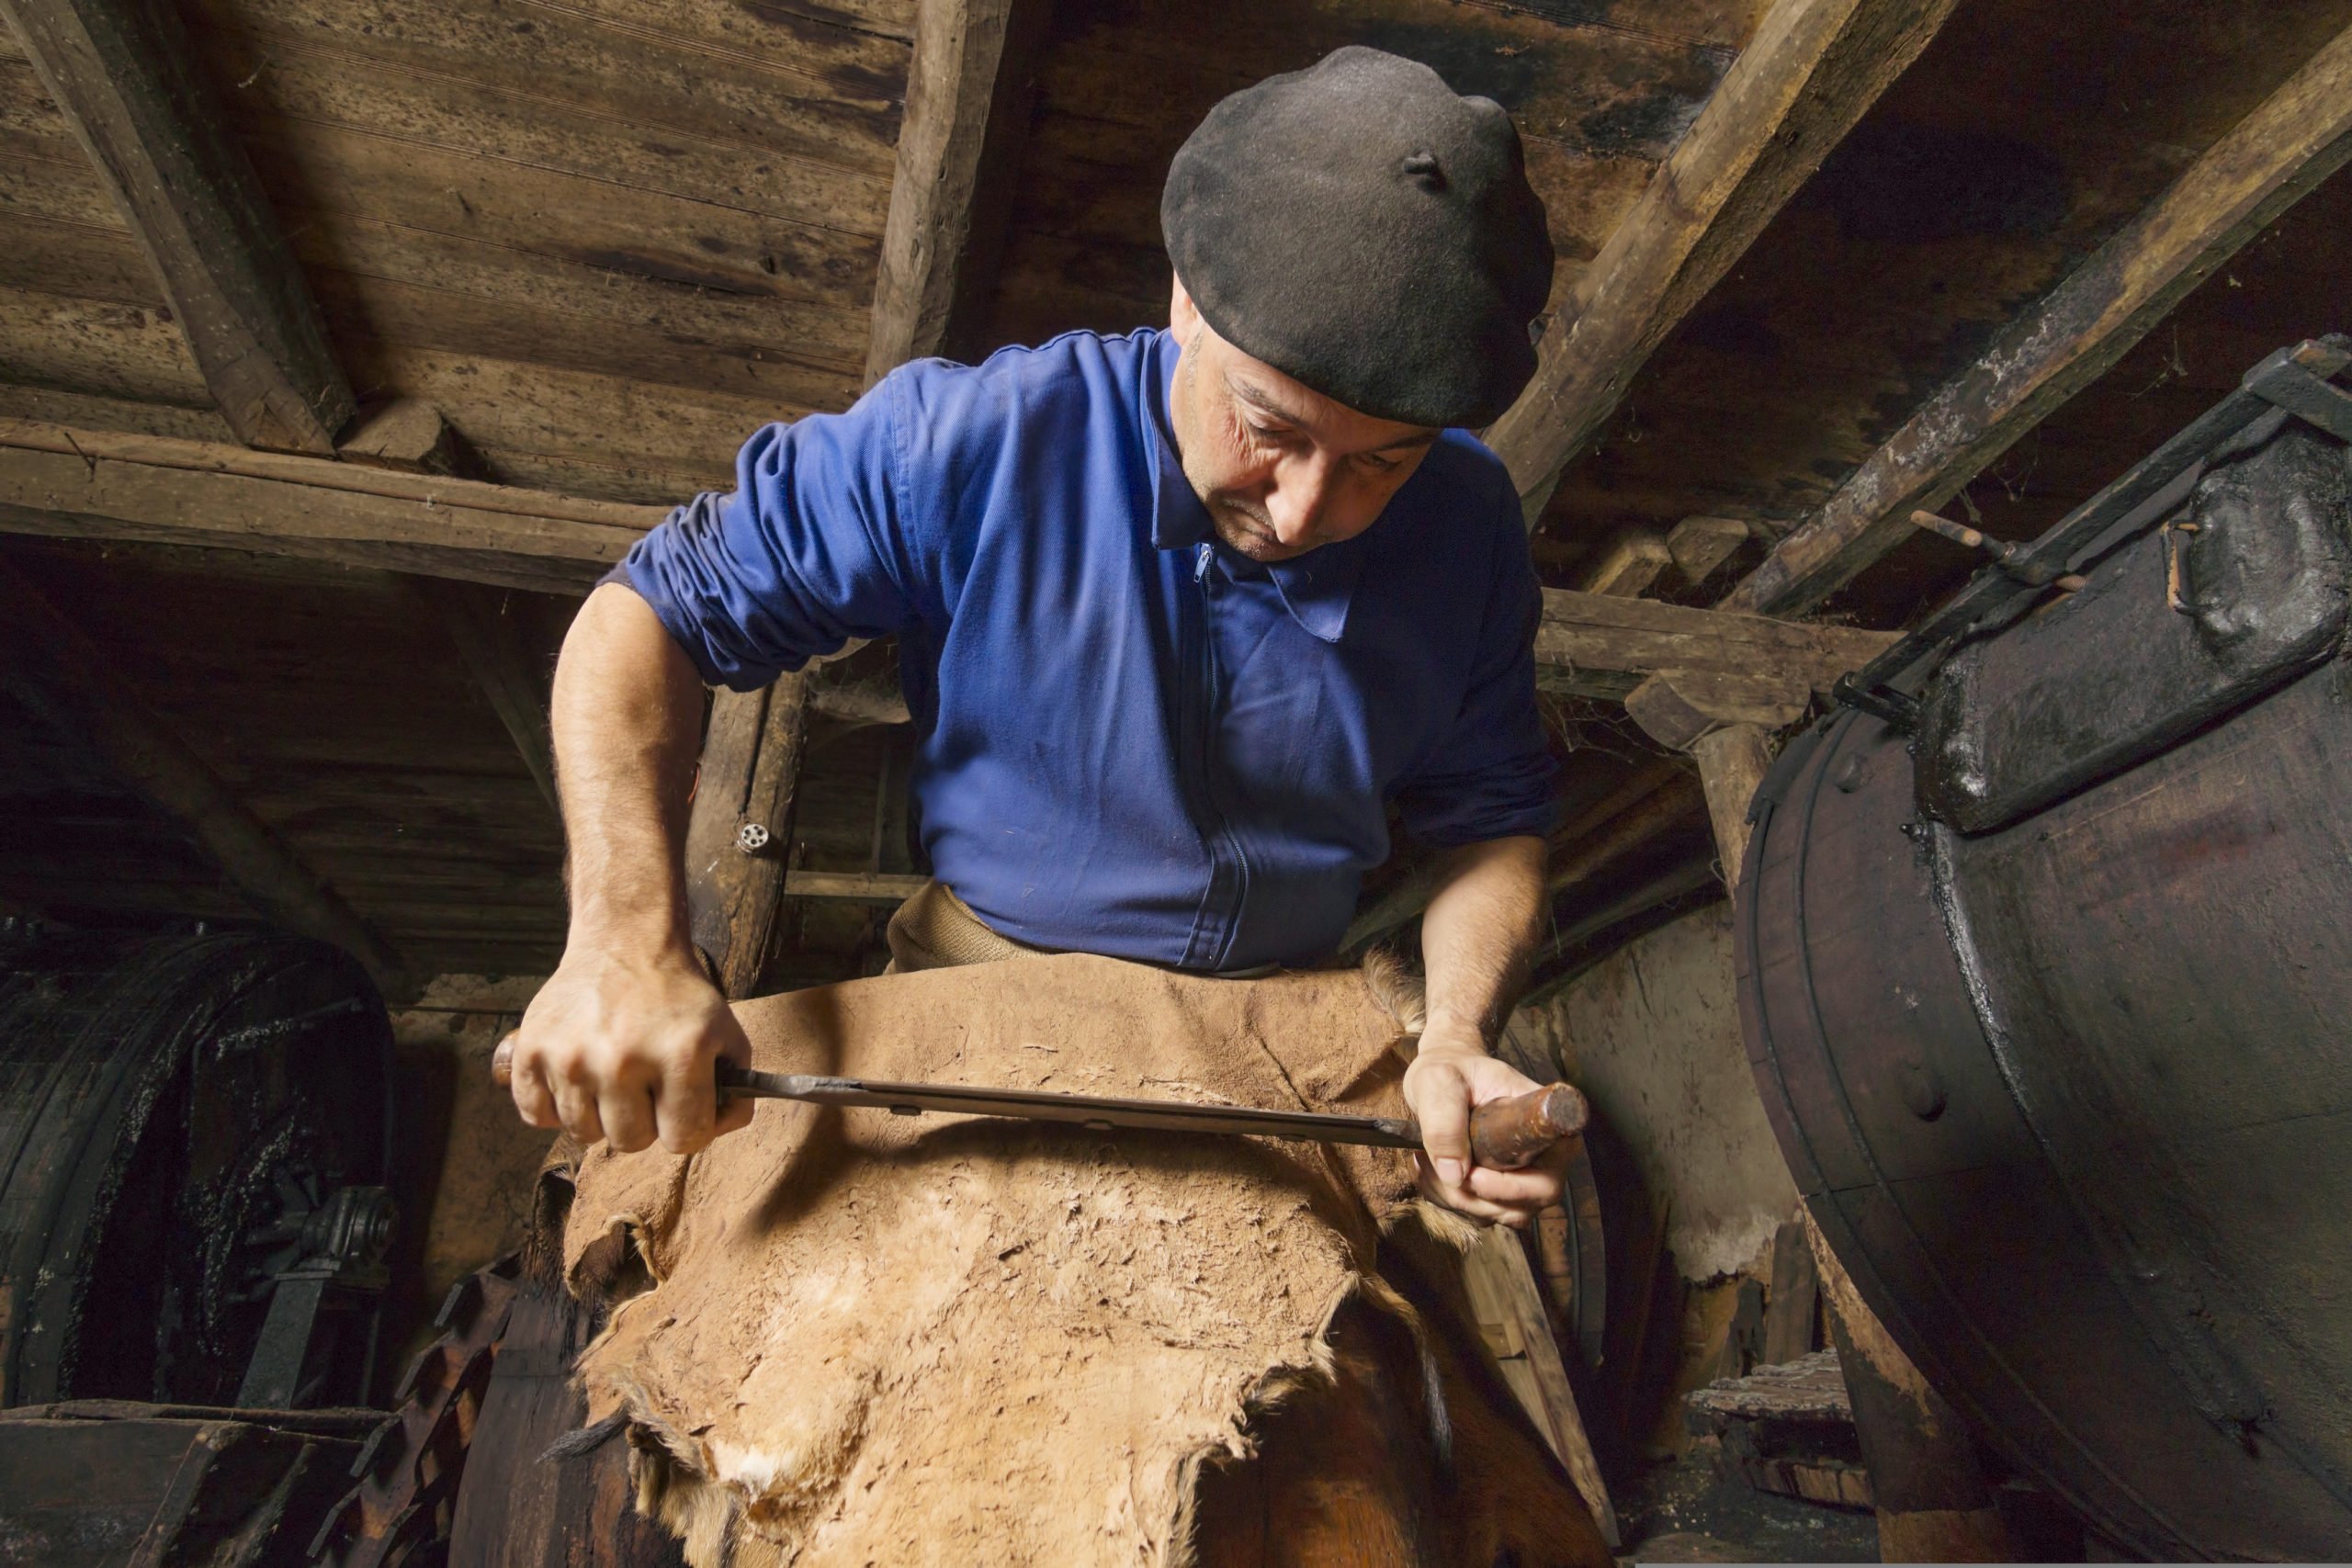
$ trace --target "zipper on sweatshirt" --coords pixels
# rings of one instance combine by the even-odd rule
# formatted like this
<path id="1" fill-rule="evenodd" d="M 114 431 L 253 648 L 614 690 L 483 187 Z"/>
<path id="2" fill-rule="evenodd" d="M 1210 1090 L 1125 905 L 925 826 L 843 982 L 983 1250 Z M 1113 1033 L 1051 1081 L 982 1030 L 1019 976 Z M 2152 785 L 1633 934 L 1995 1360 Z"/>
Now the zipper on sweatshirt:
<path id="1" fill-rule="evenodd" d="M 1217 585 L 1213 545 L 1204 539 L 1197 546 L 1193 576 L 1197 596 L 1197 615 L 1186 617 L 1194 647 L 1188 649 L 1184 723 L 1193 743 L 1184 749 L 1187 793 L 1197 804 L 1198 825 L 1211 858 L 1211 877 L 1182 964 L 1188 968 L 1213 970 L 1226 966 L 1237 934 L 1249 879 L 1249 860 L 1231 829 L 1216 787 L 1217 720 L 1220 676 L 1213 628 L 1216 612 Z"/>

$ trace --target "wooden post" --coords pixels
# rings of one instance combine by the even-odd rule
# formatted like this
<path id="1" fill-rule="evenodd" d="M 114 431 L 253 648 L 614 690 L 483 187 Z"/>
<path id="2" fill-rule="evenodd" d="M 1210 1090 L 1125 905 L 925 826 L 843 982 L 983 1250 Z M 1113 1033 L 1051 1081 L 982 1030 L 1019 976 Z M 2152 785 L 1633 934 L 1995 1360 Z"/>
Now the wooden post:
<path id="1" fill-rule="evenodd" d="M 1905 1356 L 1863 1302 L 1809 1219 L 1806 1227 L 1879 1512 L 1882 1558 L 1893 1562 L 2005 1562 L 2017 1560 L 2018 1551 L 1994 1506 L 1967 1428 Z M 1770 733 L 1803 716 L 1804 694 L 1768 679 L 1742 682 L 1714 674 L 1696 679 L 1677 671 L 1656 674 L 1626 700 L 1628 712 L 1661 742 L 1689 750 L 1698 761 L 1727 887 L 1737 897 L 1749 835 L 1746 812 L 1771 759 Z M 1794 1341 L 1794 1326 L 1785 1322 L 1770 1343 L 1783 1351 Z"/>
<path id="2" fill-rule="evenodd" d="M 1882 1560 L 1890 1562 L 2014 1562 L 2023 1560 L 2020 1550 L 1996 1506 L 1966 1424 L 1930 1385 L 1867 1306 L 1819 1230 L 1808 1221 L 1807 1231 L 1876 1506 Z"/>
<path id="3" fill-rule="evenodd" d="M 715 695 L 684 848 L 692 939 L 714 964 L 723 994 L 734 1000 L 753 996 L 780 943 L 800 761 L 805 739 L 808 675 L 786 674 L 766 689 L 744 694 L 723 690 Z"/>
<path id="4" fill-rule="evenodd" d="M 198 56 L 170 0 L 0 0 L 38 74 L 110 189 L 118 207 L 149 258 L 223 420 L 248 446 L 325 455 L 354 408 L 354 397 L 332 352 L 318 309 L 245 153 L 198 73 Z"/>

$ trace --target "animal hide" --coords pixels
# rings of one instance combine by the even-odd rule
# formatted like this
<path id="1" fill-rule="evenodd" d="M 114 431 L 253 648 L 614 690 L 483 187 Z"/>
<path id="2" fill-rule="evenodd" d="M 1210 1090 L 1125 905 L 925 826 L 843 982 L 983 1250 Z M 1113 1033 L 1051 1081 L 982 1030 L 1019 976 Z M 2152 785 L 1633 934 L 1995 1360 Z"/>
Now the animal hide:
<path id="1" fill-rule="evenodd" d="M 1483 1458 L 1489 1514 L 1503 1506 L 1564 1519 L 1544 1561 L 1607 1562 L 1590 1518 L 1493 1378 L 1464 1373 L 1459 1348 L 1432 1352 L 1425 1315 L 1379 1276 L 1383 1223 L 1413 1211 L 1410 1162 L 1402 1152 L 763 1102 L 750 1128 L 692 1157 L 592 1150 L 582 1165 L 566 1240 L 568 1278 L 583 1296 L 616 1303 L 607 1331 L 580 1359 L 593 1418 L 625 1417 L 644 1506 L 682 1536 L 695 1567 L 918 1562 L 1186 1564 L 1201 1559 L 1203 1487 L 1229 1497 L 1284 1402 L 1329 1403 L 1404 1356 L 1406 1393 L 1382 1395 L 1445 1439 L 1451 1404 L 1481 1400 L 1472 1443 L 1510 1450 L 1510 1462 Z M 1398 1025 L 1353 972 L 1288 975 L 1253 983 L 1201 979 L 1086 955 L 1063 955 L 878 978 L 754 1000 L 738 1007 L 759 1068 L 1380 1114 L 1400 1111 Z M 1402 1501 L 1387 1538 L 1424 1542 L 1363 1561 L 1492 1562 L 1495 1530 L 1442 1529 L 1446 1551 Z M 1553 1495 L 1531 1502 L 1528 1474 Z"/>

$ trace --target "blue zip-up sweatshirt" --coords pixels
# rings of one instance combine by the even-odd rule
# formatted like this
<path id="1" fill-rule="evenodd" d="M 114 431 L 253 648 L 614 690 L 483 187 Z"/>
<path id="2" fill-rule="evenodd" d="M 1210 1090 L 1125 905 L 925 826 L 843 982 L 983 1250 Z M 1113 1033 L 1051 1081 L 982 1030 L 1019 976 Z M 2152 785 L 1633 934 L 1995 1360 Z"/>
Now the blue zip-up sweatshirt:
<path id="1" fill-rule="evenodd" d="M 967 367 L 932 360 L 902 366 L 846 412 L 762 428 L 741 451 L 735 492 L 697 496 L 632 549 L 623 574 L 711 682 L 751 690 L 854 637 L 899 636 L 903 686 L 921 739 L 912 785 L 922 840 L 937 873 L 989 926 L 1023 942 L 1214 971 L 1312 963 L 1330 953 L 1351 917 L 1363 873 L 1387 857 L 1389 802 L 1413 835 L 1442 846 L 1545 831 L 1554 818 L 1553 767 L 1535 710 L 1532 637 L 1541 608 L 1515 494 L 1498 458 L 1464 432 L 1445 433 L 1370 530 L 1270 568 L 1225 547 L 1181 470 L 1166 403 L 1180 348 L 1165 332 L 1118 337 L 1075 333 Z"/>

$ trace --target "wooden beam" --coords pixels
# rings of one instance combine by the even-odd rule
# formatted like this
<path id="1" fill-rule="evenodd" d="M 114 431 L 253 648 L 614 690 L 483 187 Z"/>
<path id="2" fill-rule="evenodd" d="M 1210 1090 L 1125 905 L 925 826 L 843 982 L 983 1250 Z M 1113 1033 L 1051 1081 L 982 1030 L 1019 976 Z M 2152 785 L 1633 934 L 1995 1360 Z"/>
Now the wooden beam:
<path id="1" fill-rule="evenodd" d="M 1913 510 L 1935 511 L 2026 433 L 2108 370 L 2211 273 L 2352 155 L 2352 28 L 2346 29 L 2191 165 L 2167 190 L 2038 303 L 2007 325 L 1984 357 L 1939 389 L 1725 600 L 1724 608 L 1773 615 L 1798 615 L 1817 604 L 1910 534 Z"/>
<path id="2" fill-rule="evenodd" d="M 578 595 L 667 513 L 664 509 L 575 499 L 531 490 L 251 450 L 224 445 L 87 430 L 0 417 L 0 532 L 209 546 L 300 557 Z"/>
<path id="3" fill-rule="evenodd" d="M 1736 895 L 1743 876 L 1747 851 L 1751 836 L 1747 810 L 1772 761 L 1771 730 L 1762 724 L 1743 721 L 1714 728 L 1692 743 L 1690 751 L 1699 767 L 1725 888 Z"/>
<path id="4" fill-rule="evenodd" d="M 1860 668 L 1895 639 L 1894 634 L 1812 625 L 1572 591 L 1546 589 L 1535 645 L 1539 686 L 1555 693 L 1623 701 L 1646 678 L 1663 670 L 1783 680 L 1809 690 L 1826 691 L 1839 675 Z"/>
<path id="5" fill-rule="evenodd" d="M 1553 832 L 1547 842 L 1547 896 L 1555 897 L 1611 863 L 1618 856 L 1688 816 L 1696 794 L 1687 764 L 1663 759 L 1634 773 L 1611 793 Z M 1414 868 L 1351 923 L 1340 942 L 1339 955 L 1351 961 L 1424 912 L 1436 887 L 1437 861 L 1433 858 Z"/>
<path id="6" fill-rule="evenodd" d="M 893 907 L 902 904 L 932 880 L 923 875 L 872 873 L 835 873 L 797 869 L 787 872 L 783 893 L 786 897 Z"/>
<path id="7" fill-rule="evenodd" d="M 1564 470 L 1600 431 L 1653 350 L 1736 261 L 1868 107 L 1920 52 L 1953 7 L 1954 0 L 1777 0 L 1682 139 L 1576 285 L 1540 344 L 1541 366 L 1531 386 L 1485 436 L 1511 472 L 1532 529 Z"/>
<path id="8" fill-rule="evenodd" d="M 1050 17 L 1050 0 L 920 0 L 906 99 L 875 293 L 866 380 L 869 385 L 906 360 L 937 355 L 967 356 L 977 347 L 1001 251 L 1034 101 L 1033 68 Z"/>
<path id="9" fill-rule="evenodd" d="M 0 637 L 9 678 L 28 680 L 78 719 L 95 750 L 118 774 L 165 811 L 186 822 L 228 878 L 259 912 L 294 932 L 332 943 L 359 960 L 384 992 L 398 999 L 410 986 L 399 953 L 271 829 L 246 807 L 209 767 L 112 671 L 112 661 L 22 573 L 0 561 Z"/>
<path id="10" fill-rule="evenodd" d="M 254 446 L 325 455 L 354 406 L 352 392 L 334 358 L 320 313 L 247 157 L 198 74 L 198 56 L 169 0 L 0 0 L 0 6 L 44 85 L 110 189 L 117 206 L 146 254 L 221 415 L 242 441 Z"/>

